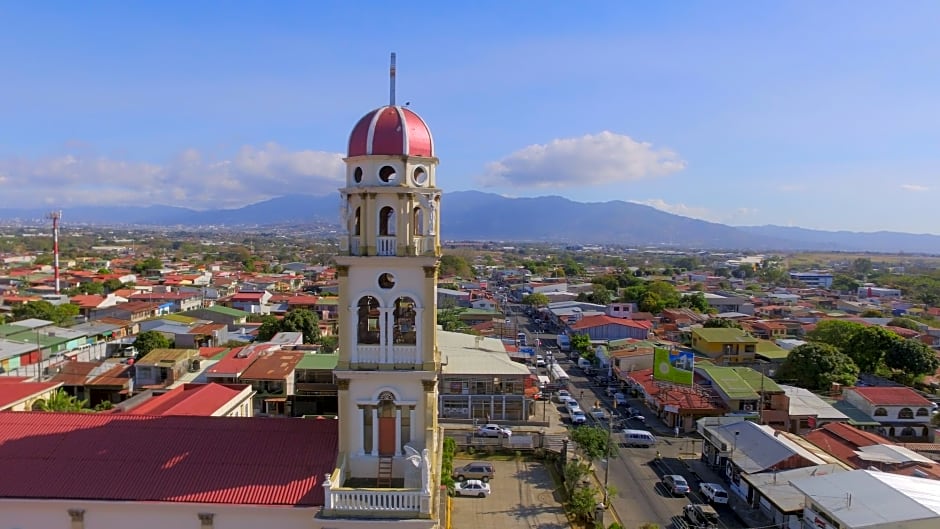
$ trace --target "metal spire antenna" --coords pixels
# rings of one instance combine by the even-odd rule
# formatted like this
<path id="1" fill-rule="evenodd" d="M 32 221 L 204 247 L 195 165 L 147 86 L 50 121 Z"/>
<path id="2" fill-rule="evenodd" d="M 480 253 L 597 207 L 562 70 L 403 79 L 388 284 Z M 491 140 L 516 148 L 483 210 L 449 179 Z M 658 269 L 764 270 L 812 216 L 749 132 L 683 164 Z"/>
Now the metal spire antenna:
<path id="1" fill-rule="evenodd" d="M 396 53 L 392 51 L 390 61 L 390 68 L 389 72 L 390 78 L 390 105 L 395 107 L 396 101 L 396 85 Z"/>
<path id="2" fill-rule="evenodd" d="M 53 243 L 54 265 L 54 274 L 55 294 L 60 294 L 60 274 L 59 251 L 59 247 L 58 243 L 59 237 L 59 222 L 63 213 L 60 210 L 49 212 L 45 218 L 53 220 Z"/>

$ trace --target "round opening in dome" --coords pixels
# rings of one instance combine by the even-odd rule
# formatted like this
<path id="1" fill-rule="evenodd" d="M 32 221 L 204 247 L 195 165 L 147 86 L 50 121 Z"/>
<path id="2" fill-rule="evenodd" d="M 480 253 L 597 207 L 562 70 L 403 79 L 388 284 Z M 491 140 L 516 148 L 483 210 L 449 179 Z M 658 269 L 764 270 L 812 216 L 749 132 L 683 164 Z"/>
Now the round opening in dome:
<path id="1" fill-rule="evenodd" d="M 378 282 L 379 286 L 384 289 L 389 289 L 394 287 L 396 282 L 393 274 L 389 273 L 384 273 L 380 275 Z"/>
<path id="2" fill-rule="evenodd" d="M 386 165 L 382 167 L 379 171 L 379 177 L 382 181 L 387 183 L 393 181 L 396 175 L 396 171 L 394 167 Z"/>

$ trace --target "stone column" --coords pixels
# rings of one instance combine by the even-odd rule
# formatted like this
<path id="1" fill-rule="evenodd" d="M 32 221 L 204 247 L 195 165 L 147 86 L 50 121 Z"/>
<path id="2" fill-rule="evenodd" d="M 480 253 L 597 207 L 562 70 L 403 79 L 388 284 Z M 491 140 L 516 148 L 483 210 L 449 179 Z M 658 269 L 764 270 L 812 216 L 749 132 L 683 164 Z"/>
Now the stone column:
<path id="1" fill-rule="evenodd" d="M 395 455 L 400 455 L 403 451 L 401 431 L 401 427 L 402 411 L 400 406 L 396 406 L 395 411 L 395 444 L 397 452 Z"/>
<path id="2" fill-rule="evenodd" d="M 362 406 L 358 408 L 359 422 L 359 430 L 357 438 L 355 442 L 358 446 L 357 454 L 361 455 L 365 454 L 364 448 L 365 424 L 365 410 Z M 373 429 L 375 426 L 373 423 Z"/>
<path id="3" fill-rule="evenodd" d="M 417 438 L 416 427 L 416 418 L 415 407 L 409 407 L 409 431 L 410 433 L 409 438 L 413 444 Z"/>
<path id="4" fill-rule="evenodd" d="M 372 446 L 370 450 L 369 455 L 371 456 L 376 454 L 378 450 L 379 437 L 378 432 L 378 406 L 372 408 Z"/>

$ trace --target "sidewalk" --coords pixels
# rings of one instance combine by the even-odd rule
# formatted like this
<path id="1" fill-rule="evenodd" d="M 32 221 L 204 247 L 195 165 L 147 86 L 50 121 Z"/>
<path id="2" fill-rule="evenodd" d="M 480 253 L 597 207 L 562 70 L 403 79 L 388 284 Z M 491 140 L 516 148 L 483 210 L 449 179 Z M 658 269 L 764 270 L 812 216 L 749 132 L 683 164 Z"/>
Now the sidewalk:
<path id="1" fill-rule="evenodd" d="M 772 526 L 773 522 L 757 509 L 751 507 L 742 498 L 732 491 L 718 469 L 714 469 L 699 459 L 682 459 L 683 462 L 697 482 L 689 484 L 694 490 L 698 491 L 698 482 L 708 482 L 720 484 L 728 490 L 729 502 L 727 506 L 746 527 L 763 527 Z"/>

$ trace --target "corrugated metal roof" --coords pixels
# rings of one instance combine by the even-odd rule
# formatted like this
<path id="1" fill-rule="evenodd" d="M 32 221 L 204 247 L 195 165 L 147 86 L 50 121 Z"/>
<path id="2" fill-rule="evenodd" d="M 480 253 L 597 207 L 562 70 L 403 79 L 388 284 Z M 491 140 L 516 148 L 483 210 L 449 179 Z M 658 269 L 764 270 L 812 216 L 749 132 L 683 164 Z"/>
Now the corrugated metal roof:
<path id="1" fill-rule="evenodd" d="M 0 498 L 82 499 L 112 501 L 147 501 L 314 506 L 323 505 L 322 476 L 332 471 L 337 456 L 337 421 L 329 420 L 171 416 L 160 417 L 113 414 L 0 412 L 0 464 L 5 476 L 0 482 Z"/>
<path id="2" fill-rule="evenodd" d="M 245 369 L 240 378 L 244 379 L 259 380 L 283 380 L 294 371 L 297 365 L 303 357 L 305 353 L 298 351 L 284 351 L 276 350 L 265 354 L 260 355 Z"/>
<path id="3" fill-rule="evenodd" d="M 26 382 L 0 384 L 0 410 L 11 407 L 27 399 L 48 391 L 62 385 L 61 382 L 52 381 L 50 382 Z"/>
<path id="4" fill-rule="evenodd" d="M 153 397 L 126 412 L 135 415 L 158 415 L 162 416 L 181 415 L 210 416 L 232 400 L 249 385 L 227 385 L 216 383 L 207 384 L 183 384 L 161 395 Z"/>

